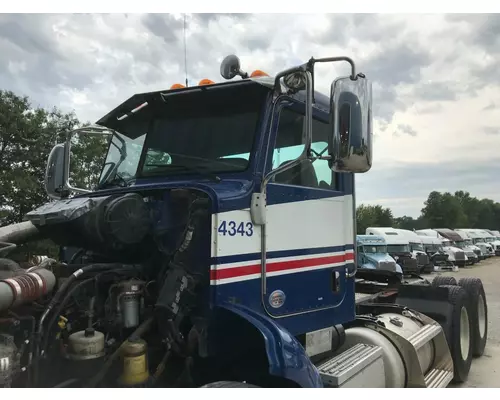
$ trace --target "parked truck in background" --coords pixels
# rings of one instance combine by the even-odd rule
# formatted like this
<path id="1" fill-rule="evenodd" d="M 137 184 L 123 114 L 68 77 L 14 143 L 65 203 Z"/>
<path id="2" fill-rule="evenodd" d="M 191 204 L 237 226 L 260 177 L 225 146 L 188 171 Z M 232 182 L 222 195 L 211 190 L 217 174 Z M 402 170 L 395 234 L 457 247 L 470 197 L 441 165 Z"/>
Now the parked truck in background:
<path id="1" fill-rule="evenodd" d="M 441 238 L 419 235 L 421 237 L 425 251 L 429 257 L 430 261 L 433 266 L 433 271 L 452 270 L 458 270 L 458 267 L 453 264 L 449 259 L 449 255 L 445 252 L 443 246 Z"/>
<path id="2" fill-rule="evenodd" d="M 134 95 L 91 126 L 69 132 L 65 142 L 54 146 L 47 163 L 45 188 L 52 201 L 28 213 L 26 222 L 0 228 L 1 255 L 0 300 L 0 386 L 12 387 L 446 387 L 450 381 L 466 381 L 473 356 L 482 356 L 487 340 L 486 296 L 480 279 L 442 277 L 410 284 L 398 280 L 368 281 L 357 278 L 354 174 L 368 172 L 372 165 L 372 105 L 371 84 L 348 57 L 314 59 L 269 78 L 259 70 L 249 75 L 242 71 L 238 57 L 228 56 L 221 64 L 222 83 L 205 80 L 190 88 L 175 84 L 170 89 Z M 94 134 L 110 139 L 98 187 L 73 187 L 69 181 L 72 137 Z M 69 260 L 49 260 L 26 271 L 5 256 L 18 244 L 49 237 L 58 245 L 78 249 Z M 329 97 L 314 90 L 314 67 L 319 63 L 346 61 L 350 66 L 349 76 L 334 79 Z M 402 253 L 410 254 L 407 240 Z"/>
<path id="3" fill-rule="evenodd" d="M 495 253 L 493 248 L 491 244 L 487 243 L 484 237 L 485 235 L 479 232 L 475 229 L 455 229 L 455 231 L 464 233 L 472 240 L 474 245 L 480 247 L 486 258 L 492 257 Z"/>
<path id="4" fill-rule="evenodd" d="M 449 241 L 450 245 L 451 245 L 464 251 L 466 255 L 469 265 L 473 265 L 480 260 L 478 256 L 472 247 L 467 244 L 458 233 L 453 230 L 445 228 L 436 228 L 435 230 L 444 238 Z"/>
<path id="5" fill-rule="evenodd" d="M 468 259 L 465 253 L 462 249 L 452 246 L 450 241 L 441 235 L 434 229 L 425 229 L 421 230 L 415 230 L 418 235 L 435 237 L 441 239 L 443 250 L 449 255 L 448 260 L 459 267 L 463 267 L 468 264 Z"/>
<path id="6" fill-rule="evenodd" d="M 366 235 L 373 235 L 380 236 L 384 238 L 387 246 L 387 250 L 391 257 L 401 266 L 404 275 L 406 275 L 419 272 L 418 263 L 417 259 L 413 255 L 408 238 L 404 235 L 399 233 L 391 227 L 368 227 L 366 230 Z"/>
<path id="7" fill-rule="evenodd" d="M 369 235 L 356 235 L 357 244 L 356 251 L 358 269 L 368 269 L 376 271 L 385 272 L 387 271 L 395 273 L 403 274 L 401 267 L 388 253 L 385 238 L 381 236 Z"/>
<path id="8" fill-rule="evenodd" d="M 484 235 L 484 238 L 487 243 L 491 245 L 493 250 L 494 250 L 495 255 L 498 256 L 500 255 L 500 240 L 496 238 L 494 234 L 491 231 L 487 230 L 478 230 L 479 233 Z"/>
<path id="9" fill-rule="evenodd" d="M 425 250 L 421 236 L 418 235 L 413 231 L 401 229 L 395 229 L 398 233 L 403 235 L 407 237 L 409 242 L 410 248 L 412 252 L 412 256 L 417 262 L 417 266 L 419 273 L 429 273 L 433 271 L 433 266 L 428 255 Z"/>

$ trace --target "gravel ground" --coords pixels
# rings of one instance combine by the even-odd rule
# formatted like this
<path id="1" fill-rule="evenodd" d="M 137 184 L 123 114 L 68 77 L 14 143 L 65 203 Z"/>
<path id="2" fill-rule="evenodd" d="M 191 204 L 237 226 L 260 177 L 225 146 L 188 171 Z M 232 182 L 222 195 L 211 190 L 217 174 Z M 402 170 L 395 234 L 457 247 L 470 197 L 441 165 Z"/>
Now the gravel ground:
<path id="1" fill-rule="evenodd" d="M 460 268 L 459 272 L 449 272 L 437 273 L 427 276 L 428 279 L 440 275 L 448 275 L 456 277 L 457 280 L 462 277 L 476 277 L 481 279 L 483 283 L 487 299 L 488 311 L 488 339 L 485 351 L 483 356 L 473 360 L 469 376 L 467 382 L 459 385 L 452 384 L 450 387 L 491 388 L 500 388 L 500 317 L 500 257 L 493 257 L 488 260 L 484 260 L 472 267 Z"/>

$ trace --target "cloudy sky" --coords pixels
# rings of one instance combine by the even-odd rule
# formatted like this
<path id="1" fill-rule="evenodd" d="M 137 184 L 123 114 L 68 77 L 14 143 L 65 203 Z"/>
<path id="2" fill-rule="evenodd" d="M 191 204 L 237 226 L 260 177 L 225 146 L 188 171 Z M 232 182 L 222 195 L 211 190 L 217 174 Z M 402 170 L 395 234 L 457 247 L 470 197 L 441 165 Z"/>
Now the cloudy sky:
<path id="1" fill-rule="evenodd" d="M 465 189 L 475 196 L 500 200 L 500 15 L 406 15 L 330 14 L 316 15 L 282 14 L 187 14 L 187 52 L 189 81 L 194 84 L 204 77 L 220 82 L 219 65 L 224 56 L 233 53 L 239 55 L 244 70 L 262 69 L 272 74 L 307 60 L 311 56 L 319 57 L 345 55 L 353 57 L 361 71 L 374 82 L 375 126 L 375 152 L 373 169 L 357 179 L 358 203 L 380 204 L 392 208 L 396 215 L 418 216 L 430 190 L 451 191 Z M 94 121 L 136 92 L 164 89 L 184 80 L 183 15 L 174 14 L 54 15 L 4 14 L 0 16 L 0 88 L 32 97 L 34 105 L 46 107 L 58 106 L 66 111 L 74 110 L 80 119 Z M 317 67 L 317 89 L 327 92 L 330 82 L 338 75 L 348 72 L 347 67 Z"/>

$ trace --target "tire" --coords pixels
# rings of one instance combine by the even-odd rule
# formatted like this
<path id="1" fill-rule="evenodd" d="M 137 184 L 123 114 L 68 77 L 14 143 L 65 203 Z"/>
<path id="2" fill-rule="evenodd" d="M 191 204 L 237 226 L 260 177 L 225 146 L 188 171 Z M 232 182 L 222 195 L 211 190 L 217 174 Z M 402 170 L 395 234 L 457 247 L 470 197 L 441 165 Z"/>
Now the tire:
<path id="1" fill-rule="evenodd" d="M 219 381 L 210 383 L 207 384 L 202 386 L 201 388 L 260 388 L 257 386 L 253 385 L 242 382 L 230 381 Z"/>
<path id="2" fill-rule="evenodd" d="M 469 373 L 472 361 L 472 321 L 470 317 L 472 313 L 470 297 L 466 291 L 461 286 L 447 285 L 441 286 L 448 289 L 448 301 L 452 306 L 451 318 L 448 322 L 445 332 L 453 362 L 454 370 L 454 376 L 453 381 L 457 383 L 461 383 L 466 381 Z"/>
<path id="3" fill-rule="evenodd" d="M 481 279 L 469 277 L 460 279 L 458 285 L 464 289 L 469 295 L 471 302 L 472 311 L 471 315 L 472 323 L 472 338 L 473 342 L 472 349 L 472 353 L 474 357 L 479 357 L 483 355 L 486 345 L 488 333 L 488 310 L 484 288 Z"/>
<path id="4" fill-rule="evenodd" d="M 447 285 L 457 286 L 458 284 L 455 278 L 451 276 L 437 276 L 432 280 L 431 285 L 434 287 L 440 286 Z"/>

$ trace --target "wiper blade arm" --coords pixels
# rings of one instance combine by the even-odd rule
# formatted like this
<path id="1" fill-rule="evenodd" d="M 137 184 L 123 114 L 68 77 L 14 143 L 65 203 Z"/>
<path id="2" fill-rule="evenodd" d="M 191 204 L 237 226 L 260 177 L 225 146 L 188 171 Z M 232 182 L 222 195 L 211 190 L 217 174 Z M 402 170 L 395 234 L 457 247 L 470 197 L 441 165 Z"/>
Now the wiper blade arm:
<path id="1" fill-rule="evenodd" d="M 107 187 L 119 186 L 120 187 L 126 187 L 130 186 L 130 185 L 135 178 L 130 179 L 126 179 L 119 174 L 116 174 L 114 178 L 103 182 L 97 186 L 97 189 L 103 189 Z"/>

